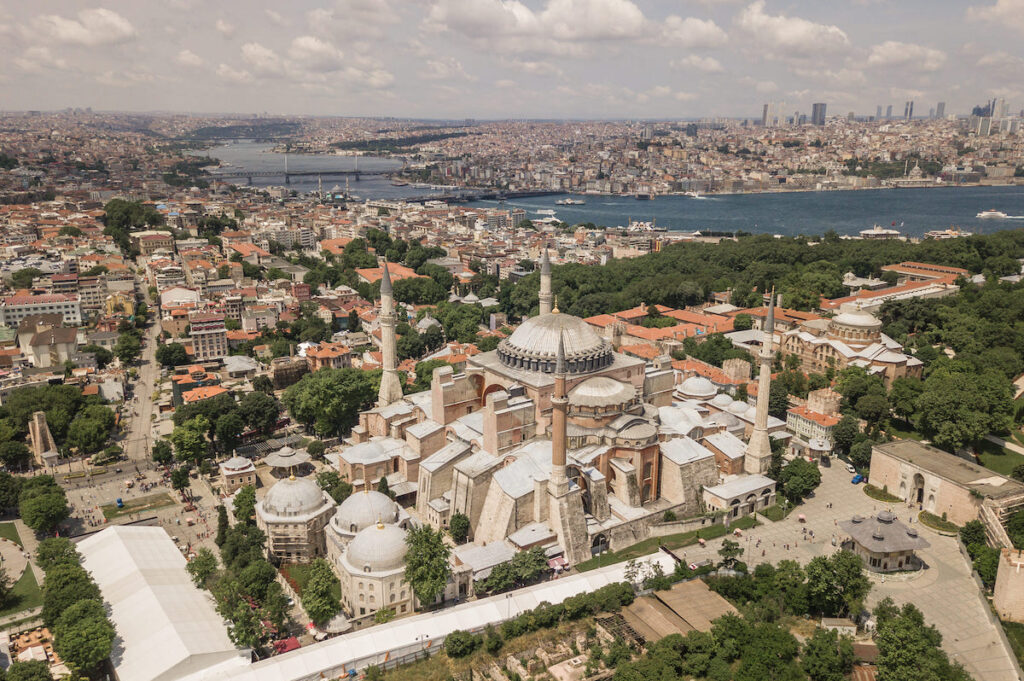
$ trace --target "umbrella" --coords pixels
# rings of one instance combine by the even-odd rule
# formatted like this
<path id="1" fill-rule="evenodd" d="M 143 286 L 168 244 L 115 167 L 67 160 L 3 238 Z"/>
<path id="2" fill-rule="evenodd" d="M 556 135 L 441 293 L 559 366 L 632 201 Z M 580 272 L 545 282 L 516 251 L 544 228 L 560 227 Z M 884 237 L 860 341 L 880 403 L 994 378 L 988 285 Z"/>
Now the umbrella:
<path id="1" fill-rule="evenodd" d="M 800 514 L 798 516 L 798 520 L 801 522 L 803 522 L 807 519 L 806 518 L 804 514 Z"/>

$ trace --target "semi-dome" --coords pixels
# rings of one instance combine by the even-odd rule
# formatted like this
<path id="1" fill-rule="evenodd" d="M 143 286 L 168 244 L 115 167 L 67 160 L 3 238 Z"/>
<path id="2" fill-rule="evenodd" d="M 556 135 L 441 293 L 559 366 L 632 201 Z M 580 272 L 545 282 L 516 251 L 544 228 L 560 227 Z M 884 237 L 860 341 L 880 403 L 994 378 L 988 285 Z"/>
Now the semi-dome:
<path id="1" fill-rule="evenodd" d="M 401 568 L 408 549 L 405 530 L 395 525 L 379 523 L 370 526 L 358 532 L 349 545 L 345 554 L 346 561 L 354 568 L 360 571 L 380 572 Z"/>
<path id="2" fill-rule="evenodd" d="M 309 514 L 320 510 L 326 505 L 333 505 L 333 501 L 329 495 L 321 489 L 312 478 L 287 478 L 279 481 L 270 488 L 261 503 L 263 511 L 280 516 L 296 516 Z"/>
<path id="3" fill-rule="evenodd" d="M 586 407 L 605 407 L 626 404 L 636 398 L 636 391 L 635 386 L 602 376 L 587 379 L 569 391 L 569 401 L 571 405 Z"/>
<path id="4" fill-rule="evenodd" d="M 343 530 L 358 532 L 378 522 L 389 523 L 397 523 L 398 515 L 398 505 L 386 495 L 376 491 L 363 491 L 352 494 L 341 503 L 335 515 L 334 522 Z"/>
<path id="5" fill-rule="evenodd" d="M 555 312 L 530 318 L 518 327 L 510 337 L 500 342 L 497 349 L 498 359 L 507 367 L 550 374 L 554 373 L 557 353 L 560 339 L 564 347 L 567 374 L 585 374 L 608 367 L 614 362 L 614 354 L 610 343 L 601 337 L 583 320 L 574 316 Z"/>
<path id="6" fill-rule="evenodd" d="M 716 396 L 717 390 L 709 379 L 699 376 L 693 376 L 683 381 L 678 390 L 688 397 L 700 399 L 708 399 Z"/>

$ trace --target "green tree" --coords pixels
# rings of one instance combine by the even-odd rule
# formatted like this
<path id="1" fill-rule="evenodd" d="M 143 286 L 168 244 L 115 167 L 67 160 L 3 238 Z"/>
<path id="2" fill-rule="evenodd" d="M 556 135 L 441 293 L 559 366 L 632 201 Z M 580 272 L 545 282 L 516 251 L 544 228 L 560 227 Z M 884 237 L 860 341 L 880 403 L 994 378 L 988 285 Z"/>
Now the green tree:
<path id="1" fill-rule="evenodd" d="M 312 457 L 317 459 L 322 458 L 326 450 L 326 446 L 322 440 L 312 440 L 306 448 L 307 451 Z"/>
<path id="2" fill-rule="evenodd" d="M 840 453 L 844 455 L 849 454 L 851 448 L 854 443 L 856 437 L 860 432 L 859 424 L 857 418 L 850 414 L 845 414 L 833 431 L 833 439 L 836 446 Z"/>
<path id="3" fill-rule="evenodd" d="M 915 413 L 917 400 L 923 389 L 923 383 L 917 378 L 901 377 L 894 380 L 889 395 L 889 400 L 895 413 L 902 419 L 909 421 Z"/>
<path id="4" fill-rule="evenodd" d="M 205 547 L 200 547 L 197 552 L 196 556 L 189 561 L 186 568 L 196 586 L 201 588 L 205 586 L 207 579 L 217 571 L 218 565 L 216 555 L 209 549 Z"/>
<path id="5" fill-rule="evenodd" d="M 107 618 L 102 603 L 97 599 L 82 599 L 69 607 L 62 613 L 53 629 L 54 637 L 54 648 L 63 660 L 84 673 L 94 672 L 111 654 L 115 633 L 114 627 Z"/>
<path id="6" fill-rule="evenodd" d="M 231 452 L 237 447 L 241 440 L 241 435 L 245 427 L 245 422 L 237 410 L 222 416 L 217 420 L 216 429 L 216 436 L 222 451 L 226 454 Z"/>
<path id="7" fill-rule="evenodd" d="M 821 474 L 817 465 L 799 457 L 789 462 L 781 470 L 779 480 L 783 487 L 783 494 L 792 504 L 797 504 L 818 486 L 821 480 Z"/>
<path id="8" fill-rule="evenodd" d="M 80 564 L 80 557 L 74 545 L 69 539 L 62 537 L 48 537 L 39 542 L 36 552 L 37 565 L 45 572 L 57 565 L 67 564 L 76 566 Z"/>
<path id="9" fill-rule="evenodd" d="M 850 448 L 849 455 L 850 461 L 856 468 L 861 469 L 867 468 L 870 466 L 874 442 L 869 439 L 864 439 L 859 441 Z"/>
<path id="10" fill-rule="evenodd" d="M 15 441 L 0 442 L 0 462 L 9 469 L 23 469 L 30 463 L 32 455 L 30 451 L 24 443 Z"/>
<path id="11" fill-rule="evenodd" d="M 161 465 L 169 465 L 174 459 L 172 448 L 170 443 L 163 439 L 159 439 L 154 442 L 151 453 L 152 460 Z"/>
<path id="12" fill-rule="evenodd" d="M 736 331 L 750 330 L 753 326 L 753 319 L 751 315 L 746 313 L 740 313 L 735 316 L 733 320 L 733 329 Z"/>
<path id="13" fill-rule="evenodd" d="M 973 520 L 966 523 L 959 531 L 959 536 L 965 546 L 977 545 L 985 545 L 987 542 L 987 537 L 984 526 L 979 520 Z"/>
<path id="14" fill-rule="evenodd" d="M 115 344 L 113 352 L 123 364 L 129 364 L 137 358 L 141 350 L 141 342 L 139 336 L 134 333 L 122 333 Z"/>
<path id="15" fill-rule="evenodd" d="M 811 681 L 842 681 L 851 670 L 854 656 L 852 643 L 845 637 L 839 637 L 835 631 L 818 628 L 806 643 L 801 656 L 803 670 Z"/>
<path id="16" fill-rule="evenodd" d="M 100 591 L 89 575 L 80 565 L 67 563 L 60 563 L 53 566 L 46 572 L 43 590 L 43 603 L 41 616 L 45 624 L 52 628 L 66 610 L 79 601 L 84 599 L 101 600 Z"/>
<path id="17" fill-rule="evenodd" d="M 339 587 L 337 578 L 324 558 L 318 558 L 312 563 L 308 582 L 302 594 L 302 605 L 313 622 L 321 624 L 325 623 L 340 611 L 341 606 L 334 594 Z"/>
<path id="18" fill-rule="evenodd" d="M 155 357 L 157 362 L 165 366 L 178 366 L 187 364 L 191 361 L 183 345 L 177 342 L 160 345 L 156 350 Z"/>
<path id="19" fill-rule="evenodd" d="M 40 534 L 51 534 L 61 522 L 69 517 L 70 513 L 65 492 L 54 480 L 51 476 L 38 476 L 22 482 L 19 497 L 19 511 L 22 519 L 31 529 Z"/>
<path id="20" fill-rule="evenodd" d="M 218 515 L 217 528 L 217 532 L 215 538 L 215 544 L 218 548 L 222 546 L 226 540 L 230 525 L 226 507 L 223 505 L 218 505 L 217 510 Z"/>
<path id="21" fill-rule="evenodd" d="M 377 486 L 376 491 L 389 497 L 394 499 L 394 494 L 390 491 L 389 485 L 385 476 L 381 476 L 378 482 Z"/>
<path id="22" fill-rule="evenodd" d="M 444 645 L 444 649 L 447 655 L 454 659 L 465 657 L 471 654 L 480 647 L 482 640 L 480 636 L 460 630 L 456 630 L 449 633 L 445 638 Z"/>
<path id="23" fill-rule="evenodd" d="M 18 506 L 21 488 L 21 478 L 15 477 L 9 473 L 0 471 L 0 511 L 14 508 Z"/>
<path id="24" fill-rule="evenodd" d="M 379 382 L 379 373 L 346 368 L 342 369 L 324 369 L 305 376 L 285 391 L 282 400 L 294 420 L 313 428 L 321 436 L 343 435 L 357 422 L 359 412 L 369 407 L 375 400 Z"/>
<path id="25" fill-rule="evenodd" d="M 786 414 L 789 408 L 789 396 L 787 387 L 783 382 L 777 381 L 773 381 L 770 386 L 769 399 L 769 414 L 779 419 L 786 420 Z"/>
<path id="26" fill-rule="evenodd" d="M 449 531 L 456 544 L 461 544 L 466 541 L 470 528 L 470 521 L 467 515 L 460 512 L 456 512 L 452 514 L 449 523 Z"/>
<path id="27" fill-rule="evenodd" d="M 409 549 L 406 555 L 405 579 L 410 585 L 420 603 L 426 606 L 432 605 L 442 594 L 450 574 L 449 555 L 450 551 L 440 530 L 435 531 L 431 526 L 425 524 L 409 530 L 405 538 Z"/>
<path id="28" fill-rule="evenodd" d="M 936 368 L 925 381 L 922 392 L 917 401 L 917 413 L 914 424 L 921 430 L 938 446 L 952 450 L 980 441 L 990 432 L 1004 432 L 1009 429 L 1013 411 L 1012 396 L 1009 379 L 997 372 L 990 370 L 977 374 L 960 365 Z"/>
<path id="29" fill-rule="evenodd" d="M 339 504 L 351 495 L 353 491 L 352 485 L 341 478 L 339 474 L 335 471 L 327 470 L 317 474 L 316 479 L 318 484 L 322 489 L 330 494 L 335 501 Z"/>
<path id="30" fill-rule="evenodd" d="M 250 524 L 254 522 L 256 497 L 255 496 L 255 487 L 251 485 L 246 485 L 239 489 L 234 498 L 234 514 L 236 519 L 240 522 Z"/>
<path id="31" fill-rule="evenodd" d="M 33 660 L 24 662 L 14 662 L 7 670 L 4 681 L 54 681 L 50 672 L 49 663 L 38 660 Z"/>
<path id="32" fill-rule="evenodd" d="M 274 432 L 279 416 L 279 407 L 277 401 L 269 395 L 260 391 L 253 391 L 244 395 L 238 404 L 238 412 L 248 426 L 259 431 L 264 434 L 268 435 Z"/>
<path id="33" fill-rule="evenodd" d="M 195 427 L 190 427 L 186 425 L 174 428 L 169 439 L 174 446 L 176 460 L 198 465 L 207 454 L 207 443 L 202 433 L 197 431 Z"/>
<path id="34" fill-rule="evenodd" d="M 37 268 L 24 268 L 16 271 L 11 275 L 11 281 L 14 288 L 21 289 L 30 288 L 34 279 L 45 274 Z"/>
<path id="35" fill-rule="evenodd" d="M 113 360 L 113 354 L 107 349 L 95 344 L 89 344 L 82 348 L 82 353 L 90 353 L 94 355 L 98 368 L 102 370 Z"/>
<path id="36" fill-rule="evenodd" d="M 258 391 L 269 395 L 273 395 L 274 391 L 273 383 L 268 376 L 262 374 L 255 376 L 252 380 L 252 386 L 254 391 Z"/>
<path id="37" fill-rule="evenodd" d="M 179 491 L 186 489 L 190 486 L 189 468 L 186 465 L 173 470 L 171 473 L 171 484 L 173 489 Z"/>
<path id="38" fill-rule="evenodd" d="M 864 598 L 870 589 L 871 583 L 864 574 L 861 558 L 849 551 L 840 551 L 829 557 L 815 557 L 806 566 L 809 606 L 813 612 L 828 616 L 841 616 L 851 613 L 855 614 L 861 610 Z"/>

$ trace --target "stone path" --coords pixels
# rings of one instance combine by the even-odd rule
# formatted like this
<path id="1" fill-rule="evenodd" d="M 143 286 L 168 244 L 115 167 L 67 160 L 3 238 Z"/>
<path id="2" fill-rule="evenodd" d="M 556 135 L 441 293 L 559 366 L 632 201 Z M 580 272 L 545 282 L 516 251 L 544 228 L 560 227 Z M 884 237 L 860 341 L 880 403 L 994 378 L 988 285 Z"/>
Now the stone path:
<path id="1" fill-rule="evenodd" d="M 985 437 L 986 440 L 1010 450 L 1016 453 L 1024 455 L 1024 447 L 1021 446 L 1013 442 L 988 433 Z"/>
<path id="2" fill-rule="evenodd" d="M 943 636 L 943 647 L 953 660 L 959 661 L 979 681 L 1019 681 L 1021 677 L 1012 652 L 1004 643 L 999 625 L 993 620 L 987 600 L 980 591 L 955 538 L 942 536 L 920 525 L 914 517 L 913 523 L 932 546 L 918 554 L 928 566 L 913 579 L 897 578 L 875 579 L 868 601 L 869 607 L 888 595 L 898 604 L 913 602 Z M 815 494 L 786 519 L 775 523 L 761 518 L 763 525 L 744 532 L 739 540 L 745 552 L 741 559 L 751 566 L 764 561 L 777 562 L 784 559 L 794 559 L 805 565 L 814 556 L 828 555 L 839 549 L 830 543 L 834 534 L 839 544 L 843 536 L 836 523 L 857 514 L 868 516 L 884 509 L 890 509 L 904 522 L 909 522 L 916 513 L 902 504 L 891 505 L 876 501 L 864 494 L 862 485 L 850 484 L 851 475 L 838 465 L 822 470 L 822 482 Z M 691 546 L 680 551 L 688 560 L 716 559 L 722 539 L 707 542 L 707 547 Z M 804 538 L 803 528 L 814 533 L 814 539 Z M 806 516 L 806 523 L 799 522 L 798 514 Z"/>

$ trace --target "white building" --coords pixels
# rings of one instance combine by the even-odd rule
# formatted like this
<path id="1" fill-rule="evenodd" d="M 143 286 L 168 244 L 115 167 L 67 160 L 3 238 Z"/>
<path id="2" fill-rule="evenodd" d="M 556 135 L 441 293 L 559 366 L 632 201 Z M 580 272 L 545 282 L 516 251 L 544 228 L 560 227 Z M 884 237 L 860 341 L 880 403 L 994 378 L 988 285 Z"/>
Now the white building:
<path id="1" fill-rule="evenodd" d="M 62 315 L 64 326 L 76 326 L 82 324 L 81 299 L 79 295 L 59 294 L 45 294 L 41 295 L 21 294 L 4 297 L 0 306 L 0 318 L 5 326 L 16 328 L 23 318 L 31 315 L 46 314 L 58 314 Z"/>

